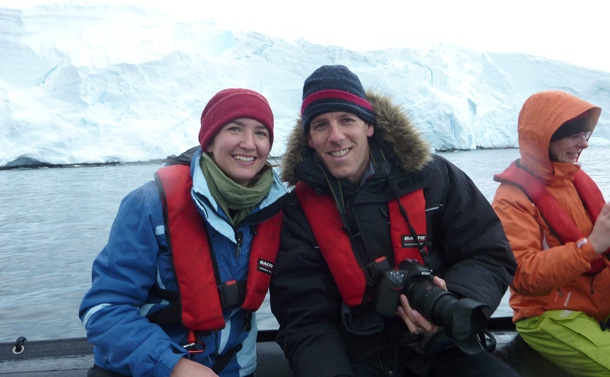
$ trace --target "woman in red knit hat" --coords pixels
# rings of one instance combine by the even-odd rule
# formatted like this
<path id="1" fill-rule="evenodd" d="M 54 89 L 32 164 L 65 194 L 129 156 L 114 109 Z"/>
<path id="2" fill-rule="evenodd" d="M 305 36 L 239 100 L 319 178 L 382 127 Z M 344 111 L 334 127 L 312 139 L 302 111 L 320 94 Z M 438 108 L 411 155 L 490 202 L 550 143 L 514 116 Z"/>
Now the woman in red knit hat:
<path id="1" fill-rule="evenodd" d="M 286 190 L 267 161 L 273 140 L 273 115 L 267 100 L 259 93 L 246 89 L 226 89 L 216 94 L 207 104 L 202 112 L 198 146 L 187 161 L 177 160 L 158 170 L 154 180 L 131 192 L 122 202 L 107 244 L 94 261 L 92 286 L 82 301 L 79 314 L 87 330 L 88 339 L 94 344 L 95 364 L 88 376 L 252 376 L 256 367 L 255 345 L 257 333 L 255 313 L 265 297 L 279 244 L 278 236 Z"/>

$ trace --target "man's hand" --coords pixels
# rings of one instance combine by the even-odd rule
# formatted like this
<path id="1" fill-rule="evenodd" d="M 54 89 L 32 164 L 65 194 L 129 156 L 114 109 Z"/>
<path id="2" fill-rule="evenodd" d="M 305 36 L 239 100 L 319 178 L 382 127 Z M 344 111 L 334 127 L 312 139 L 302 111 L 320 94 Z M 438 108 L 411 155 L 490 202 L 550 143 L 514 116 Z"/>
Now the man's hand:
<path id="1" fill-rule="evenodd" d="M 610 248 L 610 203 L 607 203 L 602 209 L 595 223 L 592 231 L 588 238 L 589 241 L 597 253 L 599 254 L 604 252 Z"/>
<path id="2" fill-rule="evenodd" d="M 183 357 L 175 366 L 171 372 L 170 377 L 217 377 L 219 376 L 209 368 L 201 364 L 194 362 Z"/>
<path id="3" fill-rule="evenodd" d="M 400 305 L 397 309 L 396 314 L 402 318 L 411 333 L 418 334 L 425 332 L 433 333 L 437 331 L 438 327 L 426 319 L 417 311 L 411 308 L 407 298 L 404 294 L 400 294 Z M 434 284 L 443 289 L 447 290 L 445 281 L 435 275 L 434 280 Z"/>

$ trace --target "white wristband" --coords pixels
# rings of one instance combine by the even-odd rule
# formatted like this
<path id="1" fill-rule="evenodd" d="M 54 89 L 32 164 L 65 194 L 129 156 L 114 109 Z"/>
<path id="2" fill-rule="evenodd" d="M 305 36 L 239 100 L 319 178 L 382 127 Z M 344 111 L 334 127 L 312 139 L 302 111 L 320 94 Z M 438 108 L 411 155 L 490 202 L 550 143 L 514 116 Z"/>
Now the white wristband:
<path id="1" fill-rule="evenodd" d="M 587 243 L 588 243 L 588 239 L 586 238 L 584 238 L 577 243 L 577 247 L 580 248 Z"/>

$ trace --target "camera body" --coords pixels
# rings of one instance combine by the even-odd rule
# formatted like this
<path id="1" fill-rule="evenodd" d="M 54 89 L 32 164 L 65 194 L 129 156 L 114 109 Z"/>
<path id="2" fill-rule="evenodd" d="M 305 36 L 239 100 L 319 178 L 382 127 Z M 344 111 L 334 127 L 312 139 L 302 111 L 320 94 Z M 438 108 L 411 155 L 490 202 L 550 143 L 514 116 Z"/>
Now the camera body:
<path id="1" fill-rule="evenodd" d="M 478 352 L 483 349 L 476 336 L 484 331 L 487 325 L 487 317 L 483 311 L 488 306 L 468 298 L 458 298 L 454 294 L 435 285 L 433 281 L 434 276 L 429 268 L 412 259 L 406 259 L 399 264 L 398 269 L 384 271 L 377 282 L 374 298 L 375 311 L 386 317 L 393 317 L 399 305 L 399 294 L 405 294 L 411 307 L 435 324 L 444 328 L 450 339 L 464 351 L 471 354 Z"/>

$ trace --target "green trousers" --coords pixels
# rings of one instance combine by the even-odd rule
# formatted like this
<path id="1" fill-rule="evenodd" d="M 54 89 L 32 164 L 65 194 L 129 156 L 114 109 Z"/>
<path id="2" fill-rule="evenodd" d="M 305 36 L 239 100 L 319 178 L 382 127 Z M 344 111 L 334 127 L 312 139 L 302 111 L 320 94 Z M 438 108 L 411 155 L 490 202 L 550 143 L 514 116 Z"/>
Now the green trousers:
<path id="1" fill-rule="evenodd" d="M 603 331 L 598 321 L 581 312 L 568 310 L 555 310 L 546 312 L 541 316 L 527 318 L 516 322 L 516 328 L 525 342 L 542 355 L 574 376 L 599 377 L 610 376 L 610 330 Z"/>

